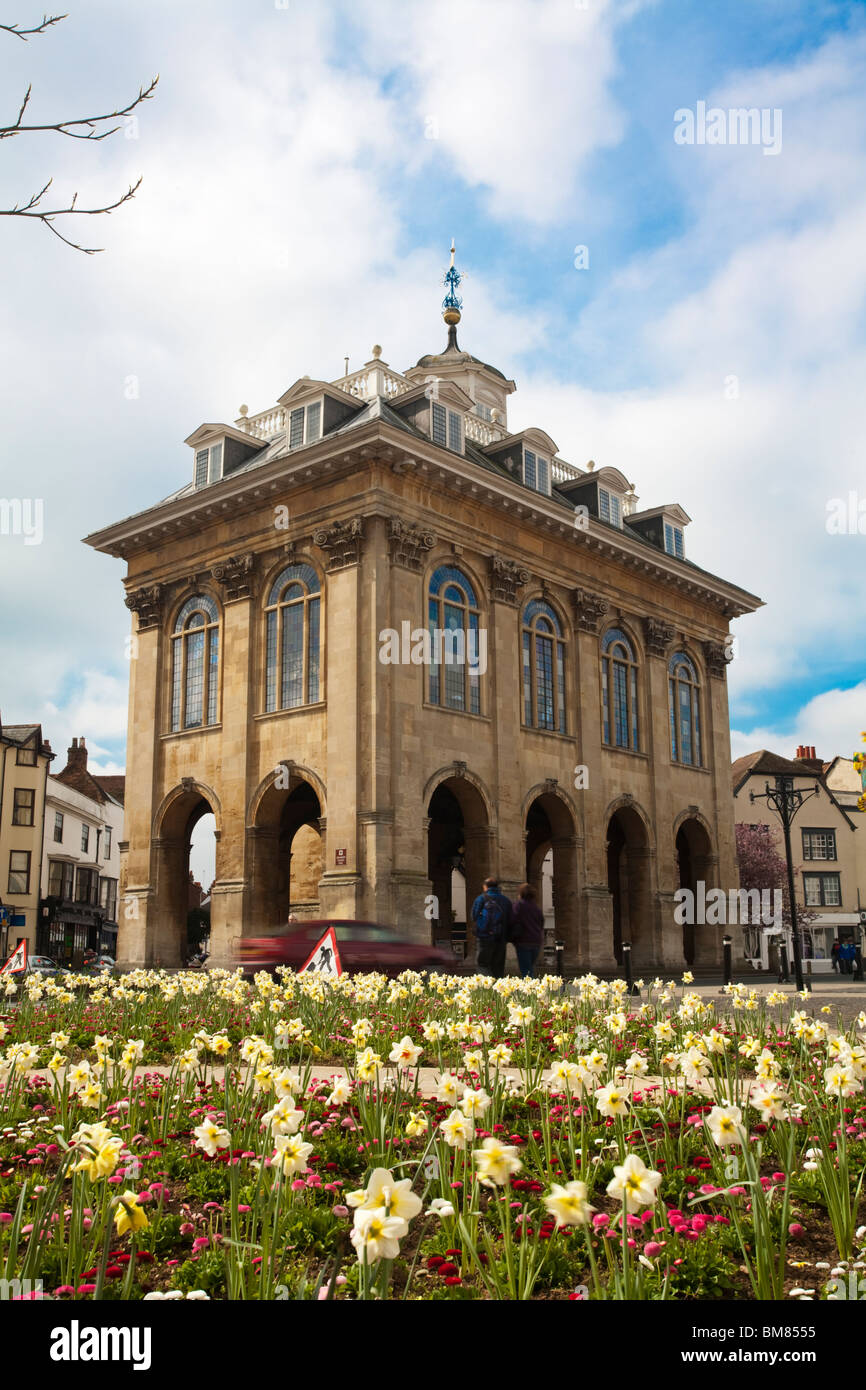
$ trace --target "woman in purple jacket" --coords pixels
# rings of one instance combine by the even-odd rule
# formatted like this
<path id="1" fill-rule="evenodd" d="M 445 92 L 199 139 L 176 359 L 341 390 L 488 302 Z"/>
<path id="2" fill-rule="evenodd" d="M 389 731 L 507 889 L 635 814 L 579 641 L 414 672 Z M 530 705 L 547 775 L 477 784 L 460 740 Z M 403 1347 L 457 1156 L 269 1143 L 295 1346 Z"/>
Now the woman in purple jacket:
<path id="1" fill-rule="evenodd" d="M 544 916 L 538 905 L 533 887 L 529 883 L 525 883 L 518 889 L 519 895 L 513 905 L 511 932 L 510 938 L 516 950 L 521 977 L 532 977 L 535 962 L 543 942 L 543 932 Z"/>

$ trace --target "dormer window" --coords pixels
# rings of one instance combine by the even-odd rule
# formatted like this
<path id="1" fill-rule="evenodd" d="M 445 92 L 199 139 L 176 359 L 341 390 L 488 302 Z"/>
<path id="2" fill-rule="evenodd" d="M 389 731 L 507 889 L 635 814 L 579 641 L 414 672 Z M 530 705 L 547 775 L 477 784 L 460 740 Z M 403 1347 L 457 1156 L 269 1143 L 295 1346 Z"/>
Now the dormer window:
<path id="1" fill-rule="evenodd" d="M 457 412 L 447 408 L 439 402 L 432 402 L 432 417 L 431 430 L 433 442 L 458 453 L 463 453 L 463 427 L 461 415 Z"/>
<path id="2" fill-rule="evenodd" d="M 599 513 L 602 520 L 618 527 L 622 526 L 622 509 L 619 495 L 599 486 Z"/>
<path id="3" fill-rule="evenodd" d="M 289 416 L 288 439 L 289 448 L 294 449 L 321 439 L 322 401 L 316 401 L 303 406 L 297 407 L 291 410 Z"/>
<path id="4" fill-rule="evenodd" d="M 197 489 L 217 481 L 222 477 L 223 461 L 223 443 L 221 441 L 208 447 L 200 449 L 195 452 L 195 467 L 194 484 Z"/>
<path id="5" fill-rule="evenodd" d="M 524 485 L 547 495 L 550 493 L 550 466 L 547 458 L 528 449 L 524 449 Z"/>
<path id="6" fill-rule="evenodd" d="M 482 419 L 489 422 L 492 418 L 492 408 L 483 402 L 477 402 L 475 406 L 475 413 Z"/>
<path id="7" fill-rule="evenodd" d="M 680 558 L 684 558 L 683 529 L 665 521 L 664 528 L 664 547 L 667 554 Z"/>

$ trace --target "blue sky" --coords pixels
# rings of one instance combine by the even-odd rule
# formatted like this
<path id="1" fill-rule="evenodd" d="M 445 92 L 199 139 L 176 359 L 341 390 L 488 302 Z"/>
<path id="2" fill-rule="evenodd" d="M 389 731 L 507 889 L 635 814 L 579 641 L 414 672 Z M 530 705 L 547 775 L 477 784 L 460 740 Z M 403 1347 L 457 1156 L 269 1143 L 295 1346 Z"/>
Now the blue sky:
<path id="1" fill-rule="evenodd" d="M 864 535 L 828 536 L 826 503 L 852 489 L 866 499 L 863 461 L 866 267 L 866 14 L 859 4 L 758 0 L 714 6 L 686 0 L 499 0 L 374 0 L 361 6 L 312 0 L 153 0 L 142 6 L 73 2 L 66 22 L 25 44 L 0 36 L 0 87 L 7 116 L 32 80 L 34 120 L 111 108 L 159 71 L 159 90 L 132 127 L 96 147 L 45 135 L 3 141 L 0 180 L 3 207 L 53 176 L 59 197 L 112 198 L 143 173 L 139 196 L 115 215 L 73 229 L 107 250 L 84 258 L 37 226 L 0 218 L 6 286 L 0 312 L 0 376 L 4 397 L 2 496 L 43 498 L 46 530 L 41 546 L 0 535 L 0 583 L 5 600 L 0 708 L 7 722 L 40 719 L 58 752 L 82 733 L 105 770 L 124 767 L 128 614 L 122 603 L 122 564 L 81 546 L 84 534 L 156 502 L 188 478 L 191 458 L 182 441 L 202 420 L 234 420 L 241 402 L 261 410 L 301 374 L 339 376 L 345 352 L 357 366 L 377 341 L 398 369 L 443 346 L 440 278 L 453 234 L 466 276 L 461 343 L 518 380 L 510 423 L 547 428 L 570 463 L 609 462 L 626 472 L 645 507 L 678 499 L 693 519 L 686 536 L 690 558 L 764 597 L 767 607 L 741 622 L 730 678 L 733 753 L 814 743 L 822 756 L 853 752 L 864 724 Z M 782 152 L 768 158 L 758 146 L 677 146 L 673 112 L 699 103 L 782 110 Z M 42 18 L 42 6 L 21 2 L 14 12 L 21 24 Z M 575 246 L 589 247 L 589 269 L 574 269 Z"/>

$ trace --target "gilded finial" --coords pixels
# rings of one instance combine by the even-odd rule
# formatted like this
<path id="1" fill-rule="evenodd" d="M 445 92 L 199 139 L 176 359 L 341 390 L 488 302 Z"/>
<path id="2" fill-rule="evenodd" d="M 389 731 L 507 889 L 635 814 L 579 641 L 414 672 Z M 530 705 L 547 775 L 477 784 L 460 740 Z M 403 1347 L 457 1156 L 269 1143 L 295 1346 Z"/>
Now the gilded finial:
<path id="1" fill-rule="evenodd" d="M 463 277 L 455 264 L 455 242 L 452 238 L 450 267 L 445 274 L 443 282 L 448 290 L 443 302 L 443 318 L 450 328 L 455 328 L 461 318 L 462 301 L 457 294 L 457 289 Z"/>

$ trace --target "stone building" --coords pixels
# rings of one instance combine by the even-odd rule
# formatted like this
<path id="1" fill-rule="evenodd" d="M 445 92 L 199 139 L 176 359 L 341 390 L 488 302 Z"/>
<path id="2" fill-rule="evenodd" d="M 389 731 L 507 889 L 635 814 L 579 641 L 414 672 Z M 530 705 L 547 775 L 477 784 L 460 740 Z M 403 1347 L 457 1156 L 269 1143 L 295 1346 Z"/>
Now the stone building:
<path id="1" fill-rule="evenodd" d="M 41 883 L 42 897 L 36 949 L 62 966 L 79 967 L 87 951 L 114 956 L 117 944 L 117 911 L 121 845 L 124 833 L 124 776 L 93 774 L 88 767 L 88 751 L 84 737 L 72 739 L 65 767 L 47 779 Z"/>
<path id="2" fill-rule="evenodd" d="M 686 559 L 687 514 L 675 502 L 640 510 L 632 485 L 618 467 L 570 466 L 544 429 L 508 430 L 508 402 L 516 383 L 458 346 L 459 278 L 452 257 L 445 308 L 448 346 L 399 373 L 374 348 L 370 362 L 332 382 L 303 376 L 269 409 L 252 416 L 244 405 L 233 424 L 204 423 L 189 436 L 192 479 L 162 503 L 87 537 L 87 544 L 128 561 L 126 603 L 135 614 L 129 716 L 126 867 L 118 953 L 124 963 L 178 962 L 182 948 L 191 828 L 210 810 L 216 823 L 216 876 L 212 896 L 211 964 L 230 962 L 240 936 L 281 924 L 295 902 L 311 916 L 373 919 L 425 940 L 451 922 L 456 873 L 470 903 L 487 872 L 496 872 L 507 892 L 552 870 L 554 922 L 570 968 L 615 969 L 629 938 L 638 970 L 712 964 L 721 950 L 716 935 L 673 924 L 673 891 L 696 880 L 736 887 L 726 675 L 728 620 L 757 608 L 759 599 Z"/>
<path id="3" fill-rule="evenodd" d="M 26 940 L 28 954 L 34 953 L 36 948 L 46 788 L 50 764 L 54 756 L 48 741 L 43 738 L 41 724 L 3 724 L 0 719 L 0 876 L 0 965 L 22 938 Z"/>
<path id="4" fill-rule="evenodd" d="M 800 919 L 801 954 L 808 974 L 830 974 L 832 941 L 862 943 L 862 868 L 865 836 L 862 816 L 850 794 L 850 778 L 845 778 L 842 758 L 827 764 L 815 755 L 815 747 L 800 745 L 793 760 L 765 749 L 737 758 L 732 767 L 735 824 L 767 826 L 778 854 L 785 856 L 780 820 L 760 796 L 780 778 L 808 797 L 790 830 L 796 902 Z M 773 932 L 761 925 L 744 928 L 745 953 L 761 969 L 768 969 Z M 790 927 L 785 934 L 790 960 L 792 956 Z"/>

